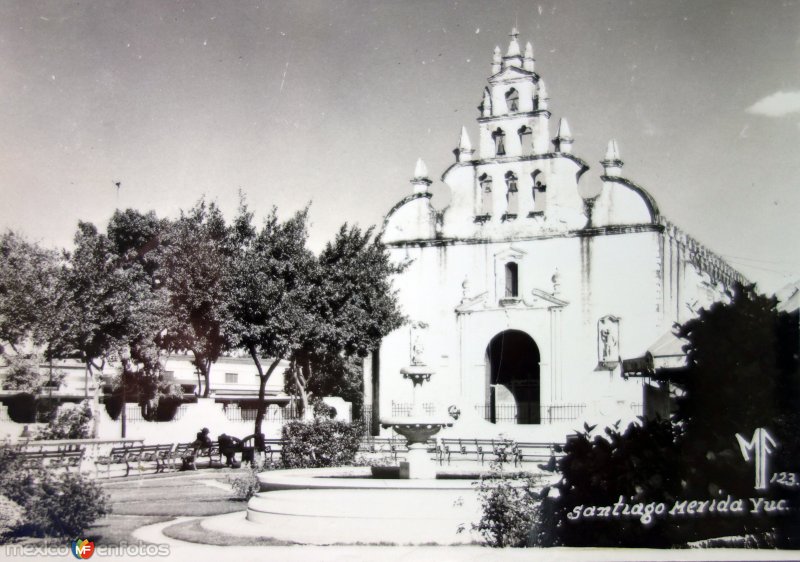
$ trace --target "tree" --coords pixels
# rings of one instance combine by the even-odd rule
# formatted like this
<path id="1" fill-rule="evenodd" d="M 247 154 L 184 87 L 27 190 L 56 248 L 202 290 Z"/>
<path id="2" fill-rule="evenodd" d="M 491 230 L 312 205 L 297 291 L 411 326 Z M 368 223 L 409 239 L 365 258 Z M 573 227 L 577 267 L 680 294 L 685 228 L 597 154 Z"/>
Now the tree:
<path id="1" fill-rule="evenodd" d="M 243 203 L 233 226 L 231 238 L 237 249 L 232 269 L 233 275 L 230 310 L 237 346 L 247 351 L 254 363 L 259 377 L 258 405 L 254 433 L 260 434 L 266 406 L 265 397 L 267 381 L 283 359 L 289 358 L 307 331 L 313 329 L 314 318 L 309 311 L 315 289 L 310 281 L 317 264 L 314 255 L 306 248 L 307 234 L 307 208 L 297 213 L 287 221 L 281 223 L 274 208 L 258 232 L 252 226 L 252 215 Z M 262 365 L 261 358 L 268 358 L 269 365 Z"/>
<path id="2" fill-rule="evenodd" d="M 742 497 L 753 494 L 754 466 L 745 462 L 735 435 L 739 434 L 749 440 L 757 428 L 765 428 L 778 444 L 770 459 L 771 472 L 796 472 L 800 464 L 800 442 L 796 434 L 800 421 L 800 334 L 797 315 L 776 311 L 777 299 L 757 294 L 753 286 L 736 285 L 730 294 L 728 303 L 717 302 L 680 327 L 676 335 L 686 339 L 687 369 L 668 378 L 680 391 L 674 420 L 682 431 L 679 439 L 680 455 L 685 463 L 686 496 L 710 498 L 720 490 Z M 796 548 L 800 541 L 800 518 L 796 516 L 774 518 L 748 517 L 741 524 L 751 533 L 765 533 L 776 527 L 778 541 Z M 773 485 L 764 493 L 767 498 L 792 497 L 794 506 L 800 498 L 795 489 Z"/>
<path id="3" fill-rule="evenodd" d="M 0 352 L 5 353 L 9 351 L 19 353 L 21 347 L 27 343 L 41 344 L 45 338 L 46 326 L 53 313 L 54 295 L 58 270 L 58 255 L 55 251 L 47 250 L 25 240 L 19 235 L 8 230 L 0 238 Z"/>
<path id="4" fill-rule="evenodd" d="M 232 346 L 230 319 L 229 315 L 231 292 L 228 279 L 232 266 L 232 246 L 228 237 L 229 233 L 221 212 L 214 203 L 207 204 L 201 199 L 192 209 L 184 213 L 163 232 L 158 257 L 158 279 L 166 287 L 169 297 L 170 315 L 174 321 L 160 340 L 169 351 L 191 352 L 198 377 L 198 394 L 209 397 L 210 368 L 222 354 Z"/>
<path id="5" fill-rule="evenodd" d="M 651 525 L 642 525 L 634 519 L 604 519 L 571 520 L 566 516 L 577 506 L 613 505 L 620 496 L 631 502 L 663 502 L 671 507 L 678 500 L 696 501 L 759 497 L 769 500 L 787 500 L 793 508 L 800 500 L 798 489 L 773 483 L 765 490 L 754 490 L 754 466 L 745 462 L 735 434 L 751 439 L 756 429 L 766 428 L 778 444 L 770 459 L 770 473 L 796 473 L 800 464 L 800 442 L 795 434 L 800 420 L 800 333 L 797 314 L 778 313 L 775 299 L 758 295 L 752 286 L 736 285 L 730 294 L 728 302 L 717 302 L 675 330 L 678 336 L 686 339 L 687 366 L 684 370 L 656 373 L 656 378 L 675 386 L 678 394 L 677 409 L 671 420 L 644 420 L 621 432 L 615 428 L 606 429 L 604 437 L 591 435 L 589 429 L 568 442 L 558 465 L 563 479 L 556 485 L 560 495 L 554 500 L 545 500 L 545 511 L 550 513 L 538 535 L 539 544 L 579 546 L 671 546 L 721 536 L 752 536 L 757 544 L 796 548 L 800 542 L 800 515 L 797 510 L 770 515 L 745 513 L 734 518 L 715 511 L 696 518 L 659 520 Z"/>
<path id="6" fill-rule="evenodd" d="M 382 338 L 403 324 L 404 318 L 398 309 L 396 297 L 391 285 L 391 276 L 402 271 L 401 267 L 393 264 L 380 238 L 373 236 L 373 228 L 362 231 L 359 227 L 343 224 L 332 242 L 328 243 L 320 255 L 314 274 L 315 298 L 310 304 L 314 320 L 313 325 L 304 331 L 292 356 L 289 372 L 293 385 L 299 392 L 305 417 L 311 418 L 309 402 L 313 389 L 329 388 L 344 380 L 349 372 L 347 358 L 362 358 L 378 347 Z"/>
<path id="7" fill-rule="evenodd" d="M 106 235 L 100 234 L 93 224 L 80 222 L 75 238 L 75 248 L 60 272 L 56 301 L 57 310 L 48 340 L 48 357 L 71 358 L 80 359 L 86 367 L 88 392 L 88 380 L 95 378 L 109 360 L 119 360 L 127 370 L 132 359 L 145 362 L 152 352 L 152 341 L 165 314 L 164 301 L 154 290 L 141 264 L 126 261 L 117 254 L 111 241 Z M 96 380 L 93 398 L 93 411 L 97 411 L 99 402 L 98 385 Z M 97 428 L 97 416 L 95 415 L 94 435 Z"/>

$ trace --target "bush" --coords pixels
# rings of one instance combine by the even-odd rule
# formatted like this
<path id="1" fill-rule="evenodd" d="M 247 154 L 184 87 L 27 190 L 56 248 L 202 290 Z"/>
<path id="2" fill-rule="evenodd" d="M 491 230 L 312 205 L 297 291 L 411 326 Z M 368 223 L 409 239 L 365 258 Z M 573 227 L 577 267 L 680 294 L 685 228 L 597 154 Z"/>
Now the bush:
<path id="1" fill-rule="evenodd" d="M 24 512 L 21 506 L 12 500 L 1 494 L 0 495 L 0 539 L 7 536 L 11 535 L 16 529 L 22 525 Z"/>
<path id="2" fill-rule="evenodd" d="M 569 520 L 566 515 L 578 506 L 612 505 L 622 496 L 632 503 L 643 502 L 674 502 L 683 491 L 681 459 L 675 444 L 675 429 L 669 421 L 651 420 L 644 424 L 630 424 L 623 433 L 616 426 L 604 429 L 604 435 L 593 434 L 595 427 L 584 426 L 584 431 L 570 438 L 564 448 L 565 456 L 557 463 L 563 479 L 556 485 L 558 497 L 545 499 L 545 508 L 553 517 L 545 518 L 536 540 L 538 546 L 574 546 L 635 547 L 640 546 L 669 547 L 680 532 L 683 522 L 674 521 L 659 521 L 647 526 L 633 518 Z"/>
<path id="3" fill-rule="evenodd" d="M 538 522 L 540 500 L 538 494 L 534 491 L 535 481 L 529 474 L 525 476 L 505 474 L 501 471 L 499 465 L 493 465 L 492 470 L 488 477 L 482 477 L 477 486 L 478 495 L 482 510 L 480 522 L 471 524 L 472 529 L 479 532 L 489 546 L 496 547 L 524 547 L 528 545 L 528 538 Z"/>
<path id="4" fill-rule="evenodd" d="M 63 472 L 59 474 L 47 471 L 40 485 L 41 489 L 26 508 L 26 521 L 22 528 L 29 534 L 36 536 L 76 537 L 94 521 L 108 512 L 107 499 L 100 485 L 94 481 L 76 473 Z"/>
<path id="5" fill-rule="evenodd" d="M 243 500 L 248 500 L 260 491 L 260 483 L 258 479 L 258 473 L 272 467 L 266 465 L 260 466 L 256 463 L 252 463 L 247 471 L 243 474 L 239 474 L 235 476 L 228 476 L 227 481 L 232 486 L 235 498 Z"/>
<path id="6" fill-rule="evenodd" d="M 51 440 L 66 439 L 83 439 L 89 437 L 90 433 L 90 425 L 93 415 L 87 400 L 78 405 L 65 404 L 53 415 L 46 427 L 42 429 L 37 437 L 39 439 Z"/>
<path id="7" fill-rule="evenodd" d="M 113 421 L 117 421 L 121 415 L 122 409 L 122 400 L 121 396 L 114 395 L 110 395 L 105 397 L 105 402 L 104 404 L 106 411 Z"/>
<path id="8" fill-rule="evenodd" d="M 8 409 L 8 414 L 11 420 L 17 423 L 33 423 L 37 421 L 37 404 L 36 397 L 32 394 L 25 392 L 13 395 L 5 399 L 5 403 Z"/>
<path id="9" fill-rule="evenodd" d="M 13 535 L 64 537 L 73 537 L 80 534 L 95 520 L 108 512 L 107 498 L 98 483 L 81 475 L 36 467 L 26 467 L 19 455 L 8 447 L 0 447 L 0 494 L 19 505 L 23 510 L 23 522 L 15 528 Z"/>
<path id="10" fill-rule="evenodd" d="M 359 444 L 364 433 L 364 427 L 359 423 L 354 424 L 338 421 L 316 419 L 312 422 L 294 421 L 283 425 L 282 436 L 284 443 L 282 450 L 282 459 L 285 468 L 311 468 L 349 465 L 354 463 Z"/>

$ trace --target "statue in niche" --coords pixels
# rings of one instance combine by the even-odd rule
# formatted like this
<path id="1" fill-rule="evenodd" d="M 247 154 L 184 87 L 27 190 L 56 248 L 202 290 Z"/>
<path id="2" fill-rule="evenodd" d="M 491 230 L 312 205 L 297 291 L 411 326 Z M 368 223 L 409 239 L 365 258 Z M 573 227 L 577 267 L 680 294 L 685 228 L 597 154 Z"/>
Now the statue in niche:
<path id="1" fill-rule="evenodd" d="M 411 336 L 410 340 L 411 348 L 411 365 L 418 366 L 425 365 L 425 340 L 428 324 L 421 322 L 414 322 L 411 326 Z"/>
<path id="2" fill-rule="evenodd" d="M 619 360 L 619 318 L 609 315 L 602 318 L 598 321 L 598 346 L 599 362 L 606 365 L 611 364 L 616 364 Z"/>

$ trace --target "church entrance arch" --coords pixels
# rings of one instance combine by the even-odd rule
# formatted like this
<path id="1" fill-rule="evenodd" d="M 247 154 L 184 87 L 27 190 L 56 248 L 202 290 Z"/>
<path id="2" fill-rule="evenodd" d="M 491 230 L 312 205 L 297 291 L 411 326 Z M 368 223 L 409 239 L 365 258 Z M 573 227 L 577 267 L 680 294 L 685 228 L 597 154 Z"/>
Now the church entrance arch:
<path id="1" fill-rule="evenodd" d="M 486 350 L 487 380 L 487 393 L 486 418 L 493 423 L 502 422 L 514 422 L 520 424 L 537 424 L 541 422 L 540 413 L 540 354 L 538 346 L 527 333 L 517 330 L 506 330 L 493 337 Z"/>

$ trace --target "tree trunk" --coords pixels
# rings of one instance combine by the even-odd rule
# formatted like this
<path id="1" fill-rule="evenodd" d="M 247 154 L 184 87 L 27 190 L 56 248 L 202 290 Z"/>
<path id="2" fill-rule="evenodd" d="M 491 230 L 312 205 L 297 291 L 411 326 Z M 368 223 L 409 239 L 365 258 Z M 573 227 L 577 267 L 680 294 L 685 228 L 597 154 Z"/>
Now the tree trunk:
<path id="1" fill-rule="evenodd" d="M 204 398 L 208 398 L 210 395 L 210 378 L 211 360 L 205 357 L 204 362 L 204 372 L 203 372 L 205 383 L 205 389 L 203 395 Z"/>
<path id="2" fill-rule="evenodd" d="M 99 428 L 99 385 L 95 379 L 92 367 L 93 365 L 91 360 L 86 360 L 86 392 L 88 395 L 88 382 L 90 378 L 94 384 L 91 406 L 92 416 L 92 427 L 91 438 L 98 438 Z"/>
<path id="3" fill-rule="evenodd" d="M 210 394 L 210 374 L 211 362 L 209 358 L 208 358 L 200 352 L 193 350 L 194 359 L 193 363 L 196 369 L 198 378 L 198 388 L 197 395 L 207 399 Z"/>
<path id="4" fill-rule="evenodd" d="M 280 362 L 280 358 L 274 359 L 265 373 L 262 366 L 255 347 L 251 346 L 249 351 L 257 370 L 259 378 L 259 390 L 257 406 L 257 412 L 254 429 L 254 435 L 260 435 L 262 432 L 262 423 L 264 418 L 266 406 L 265 401 L 265 390 L 267 381 Z"/>
<path id="5" fill-rule="evenodd" d="M 313 421 L 314 417 L 312 408 L 308 405 L 311 394 L 306 388 L 312 376 L 311 369 L 308 359 L 304 357 L 299 359 L 295 359 L 293 367 L 291 370 L 294 381 L 299 391 L 304 421 Z"/>

